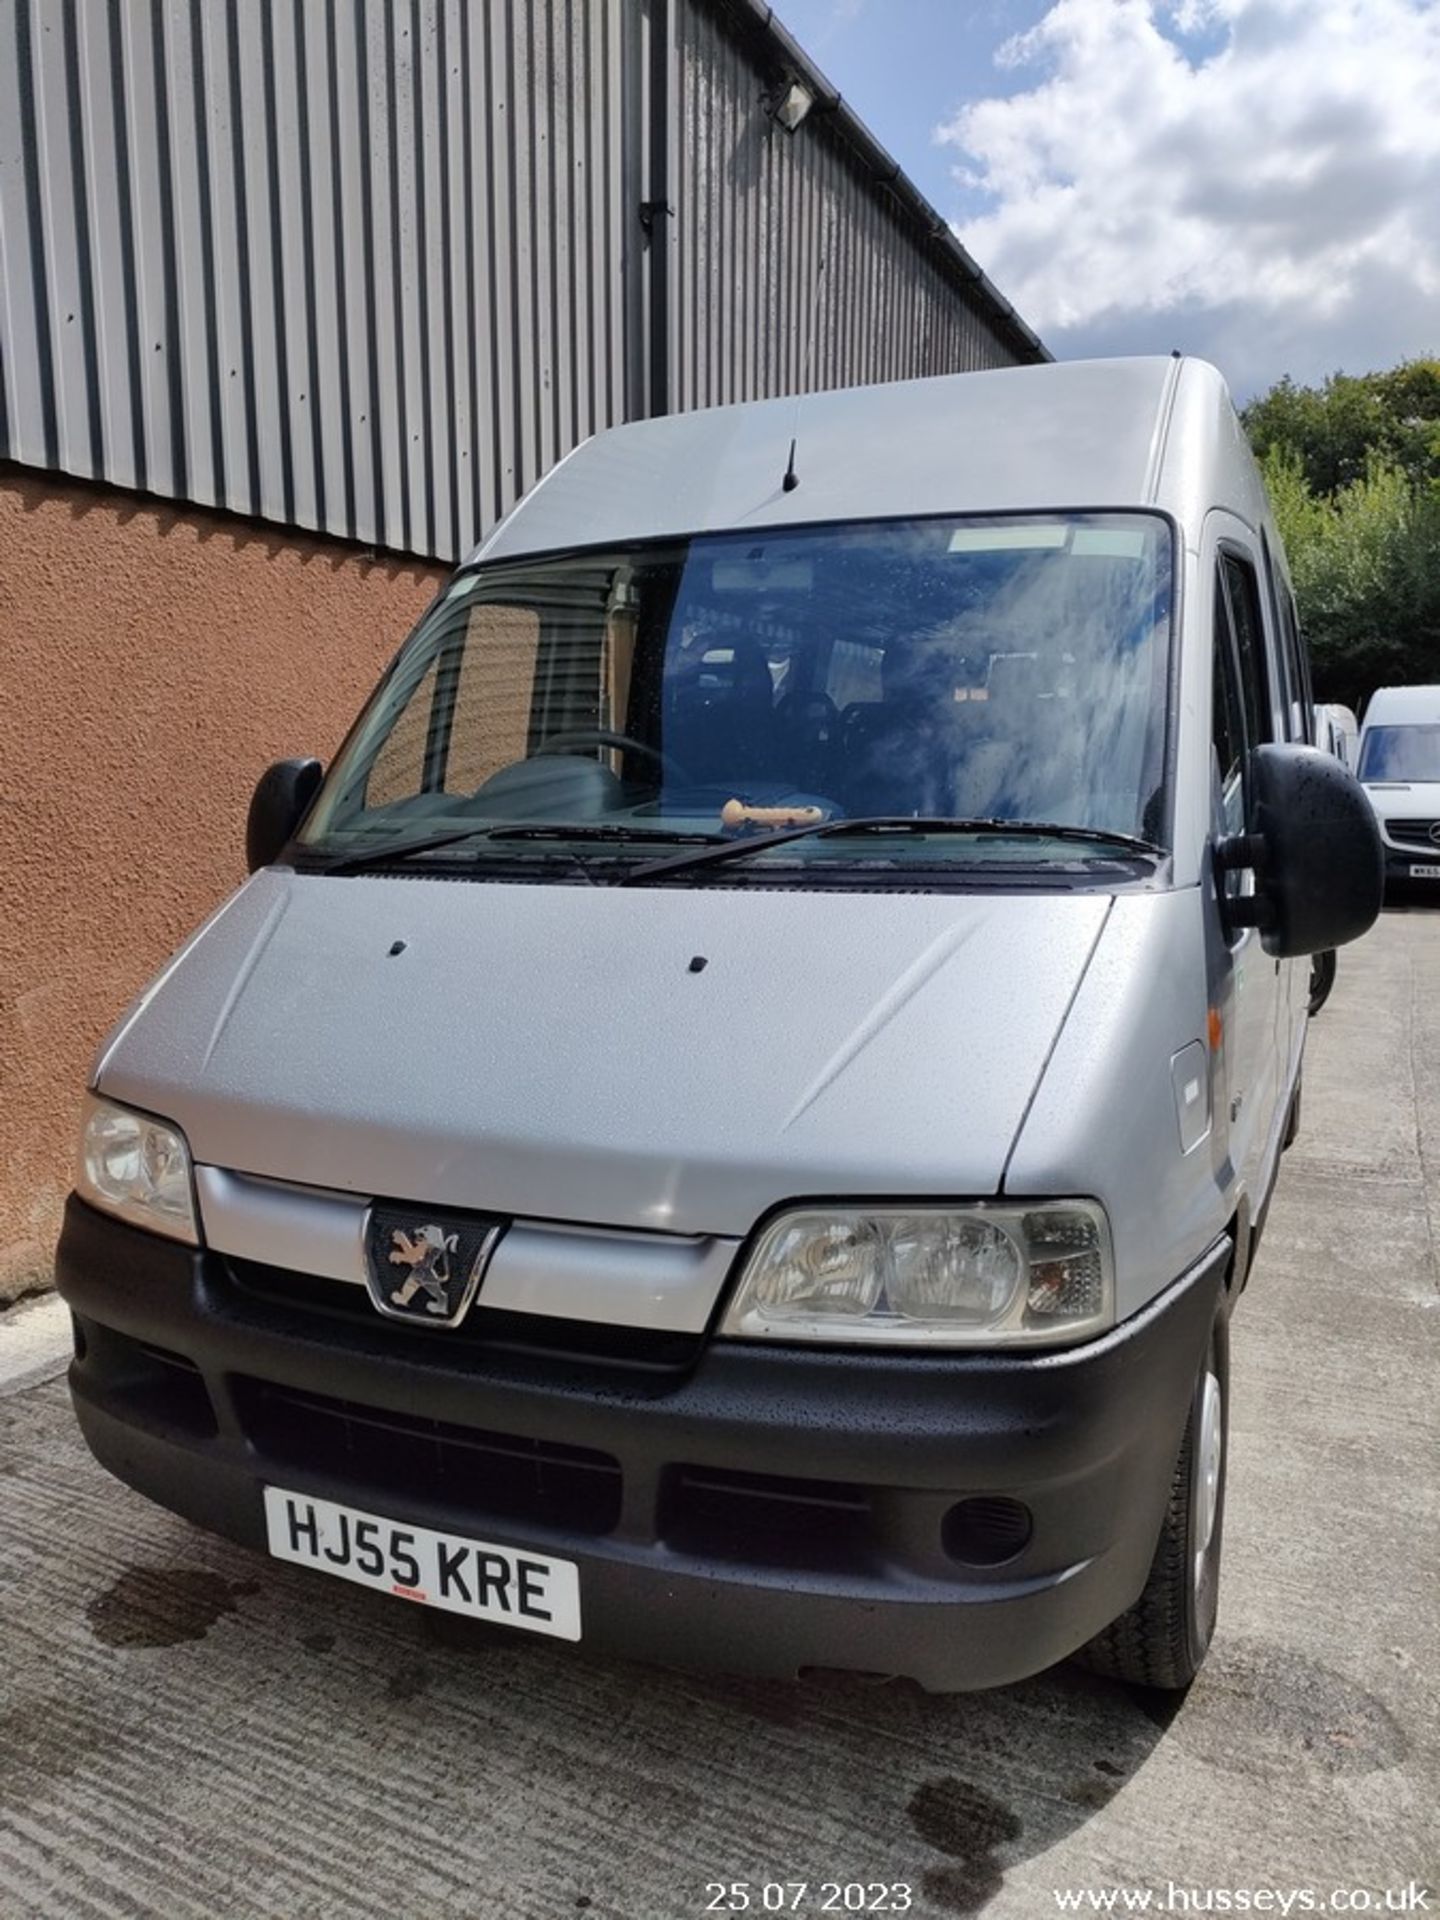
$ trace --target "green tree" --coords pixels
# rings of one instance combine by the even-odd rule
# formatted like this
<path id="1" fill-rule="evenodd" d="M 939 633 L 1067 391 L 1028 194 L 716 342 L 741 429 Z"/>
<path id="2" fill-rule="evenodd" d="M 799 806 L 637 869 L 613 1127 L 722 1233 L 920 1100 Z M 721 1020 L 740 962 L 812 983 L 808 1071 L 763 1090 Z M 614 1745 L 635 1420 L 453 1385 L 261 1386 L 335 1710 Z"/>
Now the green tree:
<path id="1" fill-rule="evenodd" d="M 1338 374 L 1317 390 L 1282 380 L 1242 415 L 1262 465 L 1290 562 L 1301 618 L 1311 646 L 1317 697 L 1360 707 L 1377 685 L 1440 681 L 1440 361 L 1432 358 L 1357 378 Z"/>
<path id="2" fill-rule="evenodd" d="M 1388 371 L 1356 376 L 1335 374 L 1317 388 L 1298 386 L 1287 376 L 1245 408 L 1242 417 L 1258 456 L 1275 449 L 1289 449 L 1299 456 L 1306 479 L 1317 495 L 1328 496 L 1364 477 L 1374 456 L 1393 463 L 1418 484 L 1440 483 L 1440 359 L 1416 359 Z"/>

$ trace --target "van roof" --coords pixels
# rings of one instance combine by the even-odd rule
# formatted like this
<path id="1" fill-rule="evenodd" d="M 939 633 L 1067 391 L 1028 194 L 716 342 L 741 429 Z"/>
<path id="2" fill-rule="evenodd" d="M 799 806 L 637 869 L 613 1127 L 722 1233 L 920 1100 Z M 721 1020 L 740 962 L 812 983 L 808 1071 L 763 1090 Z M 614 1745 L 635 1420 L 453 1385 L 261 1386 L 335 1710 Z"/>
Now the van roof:
<path id="1" fill-rule="evenodd" d="M 1364 726 L 1406 724 L 1440 723 L 1440 685 L 1379 688 L 1372 694 L 1364 712 Z"/>
<path id="2" fill-rule="evenodd" d="M 1066 362 L 974 372 L 754 402 L 650 419 L 599 433 L 565 458 L 491 534 L 471 558 L 497 559 L 547 550 L 620 544 L 646 538 L 846 520 L 992 512 L 1160 507 L 1194 530 L 1209 506 L 1222 503 L 1257 526 L 1267 515 L 1263 488 L 1222 376 L 1204 361 L 1166 356 Z M 793 439 L 798 485 L 782 488 Z"/>

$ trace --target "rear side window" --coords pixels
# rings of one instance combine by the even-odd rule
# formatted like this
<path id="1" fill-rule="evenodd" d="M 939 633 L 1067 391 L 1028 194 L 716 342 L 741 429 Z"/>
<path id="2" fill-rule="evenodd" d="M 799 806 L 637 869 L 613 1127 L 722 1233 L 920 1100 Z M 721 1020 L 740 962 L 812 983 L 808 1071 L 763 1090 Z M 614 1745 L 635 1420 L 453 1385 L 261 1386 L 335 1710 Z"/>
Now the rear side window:
<path id="1" fill-rule="evenodd" d="M 1268 605 L 1278 640 L 1278 665 L 1285 725 L 1284 738 L 1296 742 L 1314 744 L 1316 734 L 1308 661 L 1296 614 L 1294 599 L 1284 579 L 1276 570 L 1268 538 L 1262 530 L 1261 540 Z"/>
<path id="2" fill-rule="evenodd" d="M 1282 582 L 1279 591 L 1281 631 L 1292 687 L 1292 739 L 1313 744 L 1315 737 L 1313 699 L 1309 665 L 1305 643 L 1300 633 L 1294 599 Z"/>
<path id="3" fill-rule="evenodd" d="M 1294 598 L 1286 586 L 1281 586 L 1281 634 L 1284 640 L 1284 652 L 1290 663 L 1296 719 L 1291 737 L 1312 743 L 1315 739 L 1315 709 L 1309 681 L 1309 658 L 1294 607 Z"/>
<path id="4" fill-rule="evenodd" d="M 1223 551 L 1220 560 L 1224 600 L 1228 603 L 1248 742 L 1252 746 L 1273 738 L 1263 632 L 1257 580 L 1252 564 L 1233 551 Z"/>
<path id="5" fill-rule="evenodd" d="M 1244 766 L 1246 747 L 1246 720 L 1237 667 L 1234 635 L 1227 599 L 1218 582 L 1215 601 L 1212 722 L 1219 804 L 1225 834 L 1241 834 L 1245 827 Z M 1239 878 L 1232 873 L 1226 880 L 1232 882 Z"/>

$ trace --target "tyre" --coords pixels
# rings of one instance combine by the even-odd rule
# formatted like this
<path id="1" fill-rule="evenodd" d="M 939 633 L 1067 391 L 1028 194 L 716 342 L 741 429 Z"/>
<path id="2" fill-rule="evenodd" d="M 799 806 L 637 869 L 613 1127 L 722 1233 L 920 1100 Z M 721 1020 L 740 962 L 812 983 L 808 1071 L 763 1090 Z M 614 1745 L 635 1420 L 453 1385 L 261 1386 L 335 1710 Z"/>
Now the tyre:
<path id="1" fill-rule="evenodd" d="M 1332 949 L 1315 954 L 1312 958 L 1309 986 L 1308 1015 L 1313 1018 L 1322 1009 L 1329 997 L 1334 985 L 1336 974 L 1336 952 Z"/>
<path id="2" fill-rule="evenodd" d="M 1195 1387 L 1152 1567 L 1139 1599 L 1081 1650 L 1074 1658 L 1089 1670 L 1141 1687 L 1171 1691 L 1187 1689 L 1195 1677 L 1210 1645 L 1216 1623 L 1223 1526 L 1228 1424 L 1228 1329 L 1222 1314 L 1217 1320 Z"/>

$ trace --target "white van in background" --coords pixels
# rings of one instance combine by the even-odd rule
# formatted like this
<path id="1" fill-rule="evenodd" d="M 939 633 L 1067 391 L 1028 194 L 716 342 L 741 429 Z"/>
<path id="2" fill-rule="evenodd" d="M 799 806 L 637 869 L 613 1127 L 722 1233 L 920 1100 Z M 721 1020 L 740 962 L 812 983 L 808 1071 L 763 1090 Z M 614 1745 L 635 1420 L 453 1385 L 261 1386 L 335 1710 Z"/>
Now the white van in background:
<path id="1" fill-rule="evenodd" d="M 1414 882 L 1435 886 L 1440 897 L 1440 685 L 1377 689 L 1366 706 L 1357 771 L 1375 811 L 1384 844 L 1387 883 Z"/>
<path id="2" fill-rule="evenodd" d="M 1317 705 L 1315 709 L 1316 744 L 1342 761 L 1352 772 L 1355 768 L 1358 752 L 1358 723 L 1353 710 L 1342 705 L 1330 703 Z"/>

